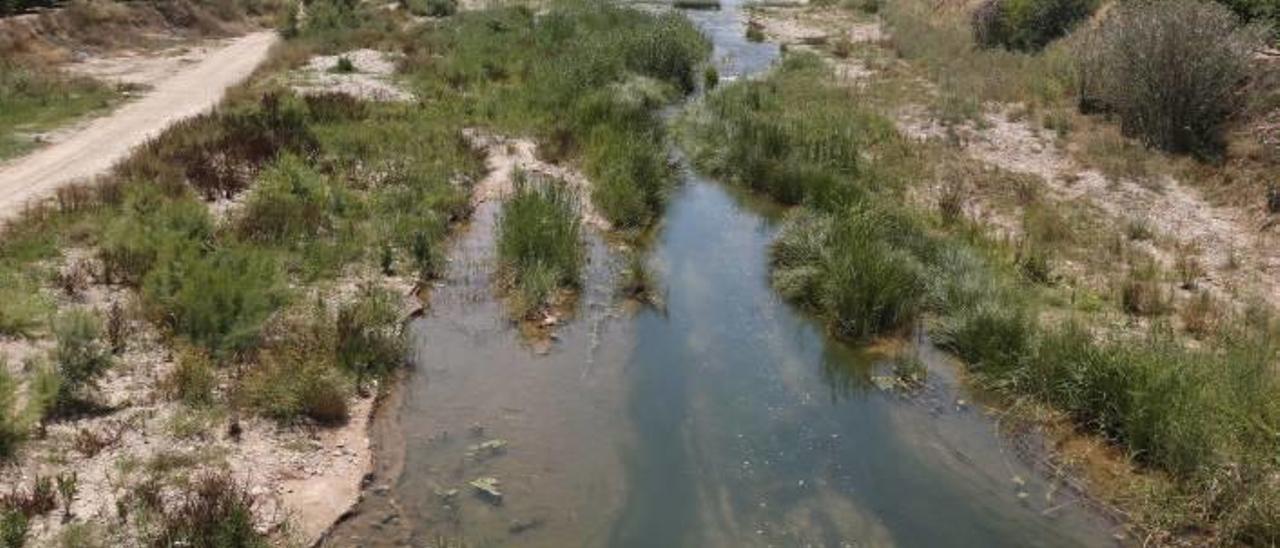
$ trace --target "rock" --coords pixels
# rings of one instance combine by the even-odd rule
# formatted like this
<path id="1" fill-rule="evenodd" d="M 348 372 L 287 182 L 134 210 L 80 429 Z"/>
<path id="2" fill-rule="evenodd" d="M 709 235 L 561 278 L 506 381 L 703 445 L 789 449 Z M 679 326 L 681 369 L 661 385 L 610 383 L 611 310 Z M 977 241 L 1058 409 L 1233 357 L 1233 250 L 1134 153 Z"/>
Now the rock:
<path id="1" fill-rule="evenodd" d="M 495 456 L 505 453 L 506 446 L 509 444 L 505 439 L 492 439 L 475 446 L 473 451 L 476 456 L 483 458 Z"/>
<path id="2" fill-rule="evenodd" d="M 378 486 L 373 490 L 374 494 L 381 496 L 386 496 L 389 492 L 391 486 L 384 484 Z"/>
<path id="3" fill-rule="evenodd" d="M 531 518 L 533 519 L 521 520 L 513 520 L 508 527 L 508 531 L 512 534 L 520 534 L 539 527 L 544 523 L 544 520 L 540 518 Z"/>
<path id="4" fill-rule="evenodd" d="M 497 478 L 489 477 L 480 477 L 469 482 L 469 485 L 475 489 L 480 496 L 492 504 L 499 505 L 502 503 L 503 493 L 497 489 L 500 482 Z"/>
<path id="5" fill-rule="evenodd" d="M 443 502 L 447 503 L 457 498 L 458 493 L 460 492 L 456 489 L 452 489 L 442 490 L 437 489 L 435 492 L 436 496 Z"/>

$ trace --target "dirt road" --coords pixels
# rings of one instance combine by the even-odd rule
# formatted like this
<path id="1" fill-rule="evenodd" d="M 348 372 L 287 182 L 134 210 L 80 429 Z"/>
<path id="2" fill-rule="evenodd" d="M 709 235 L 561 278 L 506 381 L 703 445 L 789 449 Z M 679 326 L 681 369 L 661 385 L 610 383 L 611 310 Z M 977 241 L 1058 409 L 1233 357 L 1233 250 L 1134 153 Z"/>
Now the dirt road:
<path id="1" fill-rule="evenodd" d="M 88 124 L 82 129 L 62 141 L 0 166 L 0 221 L 11 219 L 22 211 L 24 204 L 51 195 L 58 187 L 103 173 L 128 154 L 131 149 L 157 134 L 174 122 L 200 113 L 214 106 L 223 96 L 226 89 L 242 81 L 264 60 L 269 49 L 277 40 L 275 33 L 264 31 L 243 36 L 194 64 L 157 83 L 144 97 Z"/>

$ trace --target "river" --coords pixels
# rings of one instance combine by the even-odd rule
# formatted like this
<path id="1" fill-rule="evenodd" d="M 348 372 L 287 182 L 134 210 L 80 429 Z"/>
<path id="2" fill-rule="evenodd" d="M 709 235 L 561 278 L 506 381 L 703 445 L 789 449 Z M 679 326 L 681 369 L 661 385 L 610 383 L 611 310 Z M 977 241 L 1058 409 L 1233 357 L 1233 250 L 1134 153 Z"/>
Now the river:
<path id="1" fill-rule="evenodd" d="M 356 515 L 336 528 L 327 544 L 337 546 L 602 546 L 635 547 L 833 546 L 1091 546 L 1112 544 L 1113 525 L 1068 491 L 1031 467 L 957 379 L 958 367 L 921 338 L 900 344 L 913 346 L 930 371 L 925 387 L 908 393 L 880 389 L 874 379 L 891 368 L 891 351 L 853 347 L 829 338 L 820 325 L 778 297 L 769 285 L 767 255 L 782 211 L 682 167 L 682 175 L 649 256 L 663 288 L 665 307 L 635 309 L 615 296 L 620 257 L 598 234 L 589 236 L 589 265 L 577 313 L 560 328 L 549 350 L 524 343 L 492 289 L 494 223 L 499 205 L 487 201 L 454 240 L 445 279 L 432 293 L 430 312 L 412 326 L 416 363 L 384 405 L 373 429 L 378 470 Z M 768 68 L 780 52 L 775 45 L 746 41 L 741 10 L 730 4 L 719 10 L 686 12 L 712 39 L 722 79 L 747 78 Z M 479 478 L 496 478 L 502 501 L 486 498 L 468 483 Z"/>

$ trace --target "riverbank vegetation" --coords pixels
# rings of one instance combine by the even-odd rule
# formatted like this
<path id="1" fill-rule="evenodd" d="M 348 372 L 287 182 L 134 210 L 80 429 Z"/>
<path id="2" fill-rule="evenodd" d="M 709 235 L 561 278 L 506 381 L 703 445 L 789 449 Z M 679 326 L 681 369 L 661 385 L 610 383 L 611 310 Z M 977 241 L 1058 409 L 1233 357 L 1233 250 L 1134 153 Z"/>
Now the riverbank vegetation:
<path id="1" fill-rule="evenodd" d="M 681 135 L 699 168 L 797 206 L 790 214 L 772 250 L 773 283 L 784 296 L 824 318 L 836 334 L 855 339 L 902 333 L 923 320 L 935 342 L 965 360 L 978 383 L 1010 400 L 1057 410 L 1080 432 L 1102 438 L 1128 455 L 1145 474 L 1112 495 L 1137 526 L 1162 535 L 1191 533 L 1202 542 L 1272 545 L 1280 538 L 1276 489 L 1280 391 L 1274 372 L 1278 326 L 1265 306 L 1220 310 L 1213 324 L 1193 334 L 1151 307 L 1146 321 L 1116 321 L 1140 312 L 1126 302 L 1152 301 L 1169 287 L 1157 273 L 1145 289 L 1123 290 L 1114 295 L 1056 283 L 1052 256 L 1038 251 L 1074 247 L 1069 218 L 1028 203 L 1024 240 L 992 239 L 943 193 L 926 208 L 916 196 L 922 181 L 959 168 L 943 149 L 906 143 L 866 95 L 875 91 L 840 85 L 824 62 L 810 53 L 790 54 L 766 79 L 724 85 L 683 117 Z M 1092 250 L 1127 264 L 1144 265 L 1142 253 L 1124 245 Z M 1000 170 L 963 171 L 974 178 L 1007 178 Z"/>
<path id="2" fill-rule="evenodd" d="M 466 127 L 535 138 L 548 161 L 579 163 L 592 177 L 586 196 L 561 182 L 521 183 L 501 216 L 499 250 L 528 309 L 544 306 L 552 293 L 575 285 L 583 260 L 579 200 L 589 199 L 619 230 L 643 230 L 659 213 L 672 180 L 657 108 L 697 85 L 709 46 L 694 27 L 679 15 L 655 15 L 603 4 L 566 2 L 539 16 L 523 6 L 459 13 L 429 24 L 410 25 L 406 14 L 352 2 L 315 0 L 306 18 L 284 17 L 286 39 L 259 73 L 211 113 L 186 120 L 165 131 L 95 183 L 68 187 L 8 225 L 0 242 L 0 291 L 12 305 L 0 310 L 0 342 L 17 354 L 0 372 L 0 449 L 6 459 L 34 460 L 29 448 L 52 448 L 42 437 L 47 428 L 80 428 L 85 455 L 118 450 L 122 434 L 95 421 L 129 411 L 138 397 L 164 402 L 163 420 L 139 419 L 148 436 L 198 437 L 224 451 L 238 442 L 251 417 L 266 419 L 282 427 L 344 425 L 353 412 L 353 397 L 374 391 L 405 359 L 403 294 L 441 274 L 445 235 L 471 213 L 471 186 L 479 177 L 484 161 L 463 136 Z M 394 79 L 418 99 L 381 103 L 341 93 L 296 94 L 288 74 L 318 53 L 339 54 L 360 47 L 378 47 L 401 56 Z M 179 507 L 138 503 L 138 511 L 161 520 L 138 538 L 191 539 L 206 534 L 204 518 L 230 520 L 239 536 L 253 501 L 226 478 L 197 484 Z M 125 475 L 165 493 L 181 488 L 172 467 L 202 469 L 219 458 L 202 455 L 169 458 L 176 463 Z M 145 388 L 130 383 L 155 377 Z"/>

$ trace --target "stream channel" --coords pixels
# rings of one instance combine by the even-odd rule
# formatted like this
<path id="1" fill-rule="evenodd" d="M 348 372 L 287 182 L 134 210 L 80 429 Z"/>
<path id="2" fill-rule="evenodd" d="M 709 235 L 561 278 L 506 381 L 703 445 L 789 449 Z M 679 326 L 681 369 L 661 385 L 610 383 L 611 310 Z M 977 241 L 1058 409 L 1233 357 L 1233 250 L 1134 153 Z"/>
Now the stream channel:
<path id="1" fill-rule="evenodd" d="M 325 544 L 337 546 L 509 546 L 722 547 L 751 546 L 1096 546 L 1113 544 L 1114 526 L 1073 493 L 1027 464 L 1016 447 L 1037 443 L 1001 435 L 996 419 L 965 390 L 956 363 L 921 338 L 910 342 L 929 371 L 925 386 L 906 395 L 875 382 L 892 368 L 892 353 L 851 346 L 828 337 L 821 325 L 781 299 L 768 284 L 768 248 L 778 229 L 782 210 L 704 177 L 681 164 L 682 182 L 674 192 L 648 258 L 663 289 L 663 310 L 629 308 L 616 294 L 620 253 L 588 230 L 588 262 L 576 315 L 557 328 L 557 340 L 543 353 L 524 342 L 492 288 L 497 202 L 484 202 L 454 239 L 445 280 L 432 293 L 430 311 L 412 325 L 415 367 L 405 375 L 371 427 L 377 471 L 355 515 L 335 528 Z M 685 11 L 715 44 L 715 62 L 724 81 L 767 71 L 780 52 L 776 45 L 745 40 L 745 15 L 732 2 L 717 10 Z M 502 501 L 490 500 L 468 483 L 481 478 L 496 478 Z"/>

